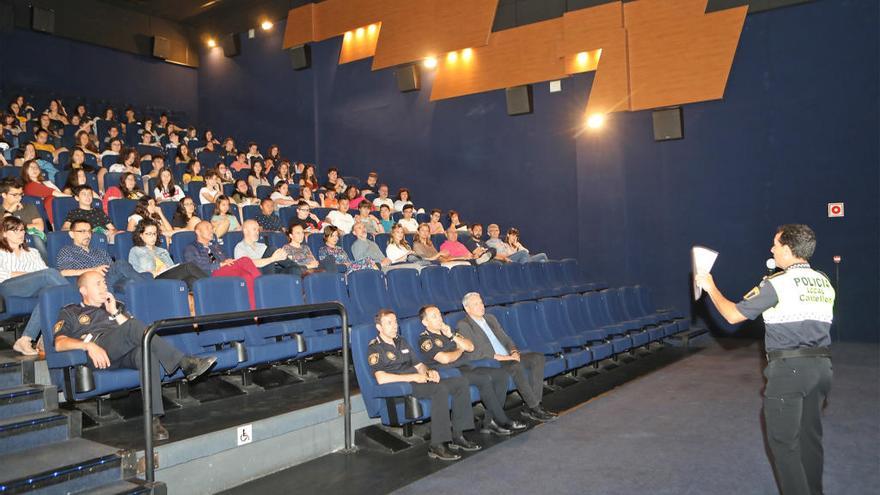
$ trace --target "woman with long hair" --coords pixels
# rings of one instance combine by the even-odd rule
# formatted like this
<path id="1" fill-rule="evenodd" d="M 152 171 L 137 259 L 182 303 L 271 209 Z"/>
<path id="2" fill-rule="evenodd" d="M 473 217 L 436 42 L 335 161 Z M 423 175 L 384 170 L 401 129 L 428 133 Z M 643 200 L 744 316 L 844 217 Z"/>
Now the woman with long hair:
<path id="1" fill-rule="evenodd" d="M 46 178 L 36 161 L 32 159 L 24 162 L 21 172 L 24 185 L 23 191 L 26 195 L 38 197 L 42 199 L 50 223 L 57 228 L 60 228 L 60 224 L 56 226 L 53 217 L 52 205 L 54 197 L 67 197 L 70 195 L 64 193 L 53 183 Z"/>
<path id="2" fill-rule="evenodd" d="M 155 279 L 166 279 L 183 280 L 191 291 L 194 281 L 210 276 L 196 265 L 190 262 L 175 264 L 167 250 L 157 245 L 158 236 L 160 232 L 157 223 L 150 219 L 145 219 L 136 226 L 132 236 L 133 246 L 129 253 L 128 261 L 135 270 L 141 273 L 150 273 Z"/>
<path id="3" fill-rule="evenodd" d="M 270 186 L 272 185 L 269 180 L 263 163 L 261 160 L 254 160 L 252 164 L 252 168 L 247 178 L 248 183 L 255 195 L 259 186 Z"/>
<path id="4" fill-rule="evenodd" d="M 139 200 L 146 196 L 138 187 L 136 175 L 126 172 L 120 176 L 120 180 L 118 185 L 109 187 L 102 199 L 102 201 L 105 213 L 109 213 L 109 202 L 116 199 L 120 199 Z"/>
<path id="5" fill-rule="evenodd" d="M 317 190 L 320 186 L 315 170 L 315 166 L 313 164 L 309 164 L 305 166 L 300 183 L 302 186 L 307 187 L 313 191 Z"/>
<path id="6" fill-rule="evenodd" d="M 340 231 L 336 226 L 329 225 L 325 227 L 323 236 L 324 240 L 324 245 L 319 248 L 318 257 L 322 265 L 329 261 L 333 262 L 347 273 L 358 270 L 367 269 L 376 269 L 375 264 L 369 257 L 359 261 L 352 261 L 344 249 L 339 245 L 340 235 Z M 330 260 L 325 261 L 328 257 Z"/>
<path id="7" fill-rule="evenodd" d="M 173 201 L 178 202 L 185 196 L 181 188 L 175 184 L 172 172 L 167 168 L 163 168 L 159 173 L 158 181 L 154 191 L 154 196 L 158 202 Z"/>
<path id="8" fill-rule="evenodd" d="M 228 232 L 237 231 L 241 230 L 241 226 L 237 217 L 230 212 L 230 201 L 228 197 L 222 194 L 217 197 L 215 204 L 215 210 L 211 222 L 214 228 L 216 237 L 220 238 Z"/>
<path id="9" fill-rule="evenodd" d="M 80 186 L 88 185 L 87 173 L 82 169 L 72 169 L 69 174 L 61 191 L 68 195 L 72 196 L 75 189 Z"/>
<path id="10" fill-rule="evenodd" d="M 188 197 L 184 197 L 179 203 L 171 222 L 172 226 L 175 231 L 192 231 L 194 228 L 201 220 L 196 213 L 196 205 L 192 198 Z"/>
<path id="11" fill-rule="evenodd" d="M 8 215 L 0 221 L 0 293 L 4 298 L 13 297 L 36 297 L 45 288 L 68 284 L 67 280 L 56 270 L 48 267 L 36 249 L 30 249 L 26 242 L 26 227 L 20 219 Z M 40 337 L 40 308 L 38 304 L 32 312 L 21 337 L 12 345 L 15 351 L 25 355 L 38 355 L 32 344 Z"/>
<path id="12" fill-rule="evenodd" d="M 156 203 L 154 199 L 148 196 L 143 196 L 138 202 L 132 214 L 128 217 L 126 230 L 130 232 L 134 232 L 140 223 L 145 220 L 153 221 L 159 228 L 159 232 L 167 237 L 169 241 L 174 232 L 174 230 L 170 223 L 166 218 L 162 210 Z"/>

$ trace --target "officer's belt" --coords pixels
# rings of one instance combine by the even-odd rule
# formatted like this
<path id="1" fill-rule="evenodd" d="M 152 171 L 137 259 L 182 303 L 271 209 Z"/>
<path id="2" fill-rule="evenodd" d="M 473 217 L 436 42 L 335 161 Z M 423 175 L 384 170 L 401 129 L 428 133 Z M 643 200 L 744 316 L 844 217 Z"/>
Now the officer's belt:
<path id="1" fill-rule="evenodd" d="M 816 348 L 803 348 L 787 350 L 779 350 L 767 352 L 767 358 L 768 362 L 778 359 L 806 357 L 831 357 L 831 352 L 829 347 L 818 347 Z"/>

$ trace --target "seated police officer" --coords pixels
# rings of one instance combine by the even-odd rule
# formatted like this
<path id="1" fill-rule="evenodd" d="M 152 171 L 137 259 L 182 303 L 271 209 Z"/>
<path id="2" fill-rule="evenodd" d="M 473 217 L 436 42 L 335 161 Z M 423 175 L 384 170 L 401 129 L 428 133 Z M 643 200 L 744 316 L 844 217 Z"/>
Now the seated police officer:
<path id="1" fill-rule="evenodd" d="M 532 352 L 520 353 L 512 340 L 504 331 L 497 319 L 492 314 L 486 314 L 484 305 L 479 293 L 473 292 L 466 294 L 463 299 L 463 305 L 467 315 L 457 325 L 458 332 L 473 343 L 474 349 L 468 352 L 467 357 L 471 359 L 493 359 L 499 362 L 503 370 L 512 377 L 526 406 L 521 413 L 526 417 L 542 422 L 555 420 L 556 415 L 544 409 L 541 405 L 543 390 L 543 377 L 545 360 L 543 354 Z"/>
<path id="2" fill-rule="evenodd" d="M 470 384 L 476 386 L 486 410 L 486 414 L 480 432 L 503 436 L 511 434 L 511 430 L 517 431 L 524 430 L 527 426 L 520 422 L 511 420 L 506 414 L 503 407 L 507 395 L 508 381 L 508 373 L 500 368 L 483 367 L 477 366 L 470 362 L 463 354 L 474 350 L 473 343 L 459 333 L 455 333 L 443 320 L 441 312 L 436 306 L 429 305 L 421 308 L 419 314 L 422 323 L 427 329 L 419 335 L 419 347 L 426 356 L 440 364 L 456 367 Z"/>
<path id="3" fill-rule="evenodd" d="M 482 447 L 465 439 L 462 434 L 464 430 L 473 428 L 474 422 L 468 383 L 463 377 L 441 378 L 436 370 L 430 369 L 415 356 L 405 339 L 399 337 L 397 318 L 393 311 L 383 309 L 377 313 L 375 320 L 378 336 L 370 342 L 368 349 L 368 362 L 376 380 L 380 384 L 400 382 L 407 382 L 411 384 L 413 396 L 422 399 L 431 399 L 431 438 L 428 453 L 429 457 L 445 461 L 458 460 L 461 456 L 449 450 L 478 451 Z M 452 409 L 451 422 L 448 401 L 452 395 Z"/>
<path id="4" fill-rule="evenodd" d="M 77 283 L 83 302 L 66 306 L 59 312 L 59 319 L 54 328 L 56 351 L 83 350 L 87 352 L 92 368 L 109 369 L 127 368 L 140 370 L 142 362 L 141 343 L 146 328 L 144 324 L 128 315 L 122 303 L 117 301 L 109 291 L 103 275 L 97 271 L 88 271 L 79 276 Z M 153 436 L 158 440 L 168 440 L 168 433 L 157 418 L 164 414 L 161 393 L 160 363 L 167 376 L 173 374 L 180 367 L 188 380 L 193 380 L 204 373 L 215 364 L 217 357 L 202 358 L 186 356 L 158 335 L 152 340 L 153 369 L 157 371 L 151 375 L 153 395 Z"/>

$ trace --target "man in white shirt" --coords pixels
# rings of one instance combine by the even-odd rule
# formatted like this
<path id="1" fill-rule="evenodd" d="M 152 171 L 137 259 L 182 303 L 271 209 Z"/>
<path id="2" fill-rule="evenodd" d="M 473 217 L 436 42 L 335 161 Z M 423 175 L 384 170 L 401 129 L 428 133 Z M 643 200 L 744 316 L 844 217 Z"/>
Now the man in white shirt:
<path id="1" fill-rule="evenodd" d="M 344 197 L 338 198 L 338 208 L 328 213 L 325 221 L 338 228 L 343 234 L 347 234 L 351 233 L 355 220 L 349 212 L 349 200 Z"/>
<path id="2" fill-rule="evenodd" d="M 381 184 L 378 189 L 378 197 L 373 200 L 373 204 L 374 208 L 378 210 L 382 205 L 387 205 L 393 212 L 394 206 L 393 200 L 388 197 L 388 186 L 385 184 Z"/>
<path id="3" fill-rule="evenodd" d="M 260 225 L 254 220 L 250 219 L 245 221 L 242 226 L 243 240 L 238 243 L 234 249 L 234 258 L 237 259 L 247 257 L 251 259 L 256 267 L 264 274 L 285 273 L 285 267 L 283 262 L 287 259 L 287 253 L 282 249 L 278 249 L 267 256 L 267 252 L 268 246 L 264 243 L 260 242 Z"/>
<path id="4" fill-rule="evenodd" d="M 407 234 L 412 234 L 417 233 L 418 229 L 418 224 L 417 220 L 413 217 L 414 210 L 412 205 L 405 205 L 402 211 L 403 218 L 402 218 L 396 223 L 402 226 Z"/>

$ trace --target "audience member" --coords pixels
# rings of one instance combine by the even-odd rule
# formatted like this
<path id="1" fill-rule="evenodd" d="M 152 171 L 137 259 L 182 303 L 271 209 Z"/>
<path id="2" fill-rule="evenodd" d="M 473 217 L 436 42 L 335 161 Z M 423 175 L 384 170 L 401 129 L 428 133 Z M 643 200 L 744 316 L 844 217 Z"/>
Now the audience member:
<path id="1" fill-rule="evenodd" d="M 254 280 L 262 274 L 250 258 L 246 257 L 236 260 L 227 258 L 220 247 L 214 239 L 214 229 L 209 221 L 201 221 L 195 226 L 196 240 L 184 249 L 184 261 L 193 263 L 211 276 L 240 277 L 244 279 L 247 287 L 250 308 L 255 310 Z"/>
<path id="2" fill-rule="evenodd" d="M 373 205 L 367 202 L 357 187 L 352 185 L 346 189 L 345 194 L 349 201 L 349 208 L 354 209 L 358 209 L 360 204 L 364 201 L 371 210 Z"/>
<path id="3" fill-rule="evenodd" d="M 232 202 L 239 206 L 240 210 L 243 206 L 252 205 L 258 205 L 260 201 L 251 190 L 246 180 L 244 179 L 238 179 L 235 183 L 235 188 L 230 198 Z"/>
<path id="4" fill-rule="evenodd" d="M 199 204 L 203 205 L 208 204 L 213 204 L 216 202 L 217 198 L 223 195 L 223 188 L 220 179 L 215 170 L 208 170 L 204 176 L 204 185 L 199 192 Z"/>
<path id="5" fill-rule="evenodd" d="M 318 259 L 323 264 L 331 262 L 338 266 L 340 271 L 348 273 L 363 269 L 375 269 L 375 265 L 372 260 L 365 259 L 360 261 L 352 261 L 342 247 L 338 245 L 340 237 L 340 229 L 332 225 L 327 225 L 324 229 L 324 245 L 319 248 Z"/>
<path id="6" fill-rule="evenodd" d="M 438 252 L 431 239 L 430 229 L 427 223 L 422 223 L 418 228 L 415 240 L 413 246 L 413 252 L 422 259 L 428 261 L 437 261 L 445 263 L 451 260 L 448 252 L 442 250 Z M 468 263 L 459 263 L 463 265 Z"/>
<path id="7" fill-rule="evenodd" d="M 467 225 L 460 221 L 458 212 L 455 210 L 448 210 L 447 217 L 449 221 L 449 225 L 454 227 L 459 231 L 466 232 L 469 230 Z"/>
<path id="8" fill-rule="evenodd" d="M 448 261 L 465 261 L 474 259 L 473 255 L 464 244 L 458 241 L 458 232 L 454 227 L 450 226 L 446 231 L 446 235 L 447 239 L 440 245 L 440 250 L 448 253 Z"/>
<path id="9" fill-rule="evenodd" d="M 524 263 L 532 261 L 547 261 L 547 254 L 541 253 L 533 256 L 518 242 L 518 231 L 514 228 L 510 229 L 508 233 L 508 240 L 513 240 L 519 247 L 514 246 L 500 239 L 500 227 L 496 224 L 489 224 L 488 229 L 489 239 L 486 243 L 486 245 L 496 250 L 496 257 L 501 257 L 513 262 L 520 263 Z"/>
<path id="10" fill-rule="evenodd" d="M 161 234 L 165 235 L 169 241 L 174 232 L 174 228 L 165 216 L 161 208 L 158 207 L 154 199 L 147 196 L 145 196 L 138 200 L 132 215 L 128 216 L 126 230 L 130 232 L 134 232 L 139 224 L 146 219 L 150 220 L 156 224 Z"/>
<path id="11" fill-rule="evenodd" d="M 373 235 L 381 233 L 385 233 L 385 231 L 379 219 L 378 219 L 370 213 L 371 207 L 369 202 L 364 201 L 359 204 L 358 211 L 358 215 L 354 219 L 356 223 L 364 225 L 367 233 Z"/>
<path id="12" fill-rule="evenodd" d="M 290 227 L 297 226 L 295 225 L 301 226 L 306 233 L 309 234 L 320 231 L 322 226 L 321 222 L 315 214 L 311 213 L 310 207 L 305 201 L 300 201 L 296 207 L 297 216 L 291 222 Z"/>
<path id="13" fill-rule="evenodd" d="M 3 201 L 0 205 L 0 219 L 11 216 L 21 220 L 27 232 L 31 237 L 31 244 L 45 261 L 48 259 L 45 242 L 46 234 L 46 227 L 42 217 L 37 208 L 32 204 L 22 203 L 23 186 L 19 178 L 7 178 L 0 181 L 0 197 Z"/>
<path id="14" fill-rule="evenodd" d="M 287 255 L 288 259 L 300 266 L 302 275 L 319 268 L 319 263 L 309 247 L 305 242 L 305 232 L 302 225 L 294 224 L 290 227 L 288 236 L 289 242 L 282 248 Z M 335 262 L 332 257 L 328 257 L 327 260 L 332 262 L 330 270 L 335 272 Z"/>
<path id="15" fill-rule="evenodd" d="M 114 261 L 104 249 L 97 248 L 91 249 L 92 230 L 90 223 L 84 219 L 76 219 L 71 222 L 69 233 L 73 243 L 65 246 L 58 252 L 56 265 L 62 276 L 79 276 L 88 271 L 97 271 L 106 277 L 107 285 L 117 292 L 122 293 L 127 282 L 149 280 L 153 277 L 143 275 L 134 270 L 127 260 L 120 260 Z"/>
<path id="16" fill-rule="evenodd" d="M 445 232 L 445 228 L 440 221 L 442 213 L 440 209 L 433 209 L 430 214 L 430 218 L 428 223 L 431 235 L 437 234 L 441 234 Z"/>
<path id="17" fill-rule="evenodd" d="M 305 186 L 300 188 L 300 192 L 299 203 L 303 202 L 307 203 L 309 207 L 317 208 L 322 206 L 317 202 L 312 199 L 313 193 L 311 189 Z"/>
<path id="18" fill-rule="evenodd" d="M 257 160 L 253 162 L 251 171 L 248 176 L 247 179 L 249 185 L 256 195 L 259 186 L 266 186 L 268 187 L 272 185 L 269 180 L 261 160 Z"/>
<path id="19" fill-rule="evenodd" d="M 299 265 L 289 260 L 287 253 L 284 249 L 271 249 L 264 243 L 260 242 L 260 225 L 254 220 L 246 220 L 242 226 L 243 238 L 234 248 L 234 258 L 239 259 L 245 257 L 250 258 L 255 266 L 264 274 L 270 274 L 285 273 L 299 276 L 301 273 Z"/>
<path id="20" fill-rule="evenodd" d="M 103 208 L 105 213 L 109 213 L 109 202 L 116 199 L 140 200 L 146 195 L 137 187 L 137 176 L 131 173 L 126 172 L 121 175 L 118 184 L 109 187 L 102 198 Z"/>
<path id="21" fill-rule="evenodd" d="M 80 186 L 89 186 L 87 173 L 81 169 L 76 169 L 70 171 L 62 187 L 62 192 L 68 195 L 73 195 L 73 191 Z"/>
<path id="22" fill-rule="evenodd" d="M 275 208 L 274 201 L 266 197 L 260 204 L 261 209 L 261 213 L 256 216 L 255 219 L 258 223 L 260 225 L 261 231 L 268 232 L 277 231 L 283 231 L 283 226 L 280 218 L 275 212 Z"/>
<path id="23" fill-rule="evenodd" d="M 316 191 L 320 186 L 315 170 L 315 166 L 311 164 L 306 165 L 301 179 L 300 180 L 300 185 L 304 187 L 308 187 L 311 191 Z"/>
<path id="24" fill-rule="evenodd" d="M 394 208 L 395 212 L 402 212 L 405 205 L 413 205 L 409 189 L 405 188 L 400 188 L 398 192 L 397 198 L 394 202 Z"/>
<path id="25" fill-rule="evenodd" d="M 151 219 L 146 219 L 137 224 L 132 237 L 134 247 L 130 250 L 128 259 L 134 270 L 141 273 L 147 273 L 157 279 L 172 279 L 184 281 L 191 291 L 194 281 L 210 275 L 193 263 L 188 262 L 175 264 L 167 250 L 157 245 L 157 240 L 159 233 L 159 225 Z"/>
<path id="26" fill-rule="evenodd" d="M 288 182 L 283 181 L 275 183 L 274 190 L 270 197 L 275 203 L 276 211 L 293 205 L 296 205 L 298 201 L 292 198 L 289 193 L 289 186 Z"/>
<path id="27" fill-rule="evenodd" d="M 22 167 L 22 180 L 24 184 L 23 192 L 27 195 L 37 197 L 42 200 L 49 220 L 53 227 L 57 228 L 58 224 L 55 223 L 53 208 L 53 198 L 58 197 L 69 197 L 50 181 L 46 179 L 35 160 L 29 160 L 24 163 Z"/>
<path id="28" fill-rule="evenodd" d="M 402 212 L 402 218 L 397 221 L 398 224 L 402 226 L 405 230 L 407 234 L 412 234 L 417 232 L 419 228 L 418 221 L 413 217 L 414 213 L 414 207 L 411 205 L 404 205 Z M 430 231 L 430 227 L 428 227 L 429 233 Z"/>
<path id="29" fill-rule="evenodd" d="M 238 217 L 234 214 L 230 212 L 230 202 L 229 198 L 221 194 L 216 199 L 214 212 L 210 221 L 214 227 L 215 233 L 218 238 L 222 238 L 227 232 L 231 232 L 241 230 L 241 226 Z"/>
<path id="30" fill-rule="evenodd" d="M 202 174 L 202 166 L 200 161 L 196 160 L 191 160 L 186 166 L 185 172 L 182 176 L 182 181 L 184 188 L 188 190 L 188 187 L 191 182 L 204 182 L 205 178 Z"/>
<path id="31" fill-rule="evenodd" d="M 84 186 L 78 186 L 73 192 L 78 203 L 77 208 L 70 210 L 65 219 L 61 230 L 71 230 L 73 222 L 82 220 L 88 222 L 94 231 L 106 234 L 109 242 L 111 242 L 117 231 L 107 214 L 101 209 L 97 209 L 93 208 L 92 203 L 94 193 L 90 187 L 86 185 Z"/>
<path id="32" fill-rule="evenodd" d="M 387 184 L 381 184 L 378 188 L 378 196 L 372 201 L 374 209 L 379 209 L 382 205 L 386 205 L 390 210 L 394 210 L 394 201 L 388 197 L 389 192 Z"/>
<path id="33" fill-rule="evenodd" d="M 43 172 L 50 182 L 54 183 L 58 170 L 51 161 L 45 160 L 39 157 L 34 143 L 25 143 L 24 148 L 23 155 L 21 160 L 23 165 L 30 161 L 34 161 L 39 169 Z"/>
<path id="34" fill-rule="evenodd" d="M 368 238 L 364 223 L 356 223 L 351 231 L 356 238 L 351 247 L 351 251 L 354 261 L 358 262 L 363 261 L 370 261 L 380 268 L 384 268 L 391 265 L 392 261 L 383 254 L 381 250 L 375 242 Z"/>
<path id="35" fill-rule="evenodd" d="M 390 233 L 392 228 L 396 225 L 391 215 L 391 209 L 388 205 L 384 204 L 379 207 L 379 214 L 380 216 L 379 221 L 383 232 Z"/>
<path id="36" fill-rule="evenodd" d="M 347 198 L 341 197 L 338 201 L 338 205 L 337 209 L 329 212 L 324 220 L 324 222 L 334 226 L 341 230 L 343 234 L 351 233 L 355 220 L 349 212 L 349 203 Z"/>
<path id="37" fill-rule="evenodd" d="M 360 190 L 360 194 L 364 196 L 368 194 L 377 194 L 378 184 L 378 174 L 374 171 L 370 171 L 366 179 L 364 187 Z"/>
<path id="38" fill-rule="evenodd" d="M 171 201 L 178 202 L 185 196 L 181 188 L 175 184 L 173 174 L 170 169 L 165 168 L 160 171 L 156 188 L 154 190 L 154 198 L 159 202 Z"/>

